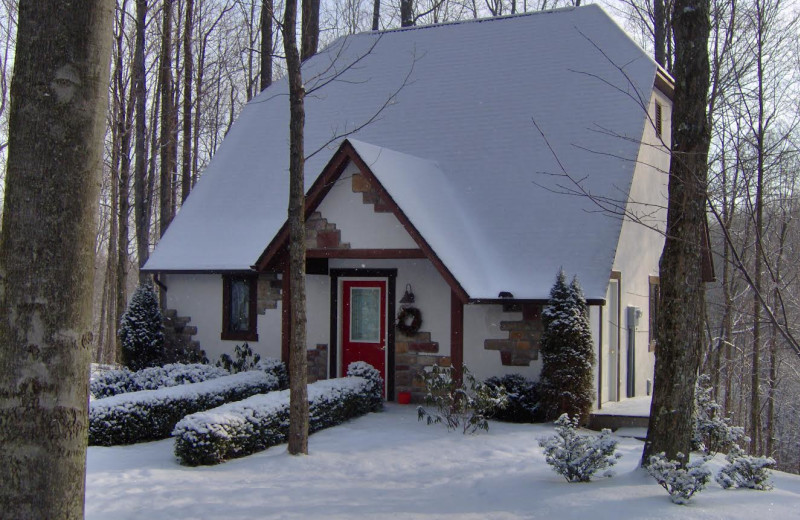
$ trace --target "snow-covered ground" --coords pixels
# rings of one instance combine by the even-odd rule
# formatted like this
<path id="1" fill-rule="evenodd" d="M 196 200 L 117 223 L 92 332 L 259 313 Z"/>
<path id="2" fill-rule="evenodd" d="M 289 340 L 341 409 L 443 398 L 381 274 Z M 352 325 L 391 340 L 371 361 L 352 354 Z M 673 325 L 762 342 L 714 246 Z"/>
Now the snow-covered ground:
<path id="1" fill-rule="evenodd" d="M 168 440 L 123 447 L 89 447 L 88 459 L 86 518 L 167 520 L 188 519 L 383 519 L 574 519 L 578 520 L 665 519 L 792 519 L 800 517 L 800 476 L 773 473 L 774 491 L 724 490 L 713 482 L 687 506 L 674 505 L 650 476 L 636 468 L 643 443 L 630 438 L 619 439 L 622 458 L 616 468 L 617 476 L 585 484 L 569 484 L 547 466 L 536 440 L 552 433 L 552 426 L 491 423 L 489 432 L 469 437 L 417 421 L 414 406 L 387 405 L 383 413 L 372 414 L 310 436 L 309 457 L 291 457 L 281 445 L 261 453 L 212 467 L 189 468 L 180 466 L 172 454 L 173 440 Z M 722 459 L 712 463 L 715 475 Z"/>
<path id="2" fill-rule="evenodd" d="M 651 402 L 651 396 L 644 396 L 627 399 L 617 402 L 612 402 L 604 403 L 601 409 L 593 412 L 596 415 L 617 415 L 639 417 L 649 417 Z"/>

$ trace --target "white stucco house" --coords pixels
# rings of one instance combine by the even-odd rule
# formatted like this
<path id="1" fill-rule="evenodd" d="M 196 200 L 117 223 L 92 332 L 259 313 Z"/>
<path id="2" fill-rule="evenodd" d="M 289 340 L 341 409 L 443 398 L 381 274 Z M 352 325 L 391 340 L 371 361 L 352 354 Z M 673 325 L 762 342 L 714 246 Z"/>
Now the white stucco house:
<path id="1" fill-rule="evenodd" d="M 350 361 L 367 360 L 384 373 L 389 401 L 403 391 L 420 396 L 414 374 L 435 362 L 467 367 L 480 378 L 517 372 L 538 379 L 540 314 L 559 269 L 578 276 L 587 298 L 597 355 L 596 404 L 649 394 L 654 362 L 651 334 L 667 192 L 672 80 L 601 8 L 590 6 L 431 26 L 365 33 L 339 39 L 302 65 L 306 89 L 307 297 L 309 368 L 312 378 L 337 377 Z M 263 356 L 288 359 L 287 211 L 288 191 L 288 99 L 285 79 L 256 96 L 246 107 L 145 266 L 165 290 L 167 307 L 190 320 L 192 333 L 211 359 L 245 341 Z M 417 334 L 405 335 L 395 325 L 407 291 L 412 292 L 422 323 Z"/>

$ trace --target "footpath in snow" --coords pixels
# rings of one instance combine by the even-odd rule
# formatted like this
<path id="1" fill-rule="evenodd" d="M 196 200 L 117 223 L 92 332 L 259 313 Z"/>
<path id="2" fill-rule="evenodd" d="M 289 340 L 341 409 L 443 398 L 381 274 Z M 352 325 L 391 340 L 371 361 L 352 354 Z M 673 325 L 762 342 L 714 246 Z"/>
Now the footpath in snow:
<path id="1" fill-rule="evenodd" d="M 417 422 L 415 407 L 389 404 L 383 413 L 374 413 L 310 436 L 310 456 L 294 457 L 287 454 L 285 445 L 216 466 L 191 468 L 180 466 L 172 453 L 172 439 L 129 446 L 88 448 L 86 518 L 90 520 L 271 519 L 457 519 L 461 520 L 570 519 L 580 520 L 661 519 L 795 519 L 800 517 L 800 476 L 773 472 L 773 491 L 724 490 L 713 481 L 686 506 L 672 505 L 666 492 L 644 471 L 637 469 L 643 443 L 634 439 L 620 438 L 621 459 L 615 468 L 616 476 L 586 484 L 569 484 L 546 464 L 537 439 L 553 434 L 552 426 L 491 422 L 489 432 L 470 436 Z M 720 456 L 711 464 L 715 475 L 723 461 Z"/>

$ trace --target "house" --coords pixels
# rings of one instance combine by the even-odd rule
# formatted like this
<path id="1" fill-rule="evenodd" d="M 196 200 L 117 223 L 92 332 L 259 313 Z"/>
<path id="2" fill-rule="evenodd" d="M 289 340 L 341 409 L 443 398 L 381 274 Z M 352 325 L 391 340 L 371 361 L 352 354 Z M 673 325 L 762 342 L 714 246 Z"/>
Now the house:
<path id="1" fill-rule="evenodd" d="M 339 376 L 350 361 L 367 360 L 384 373 L 388 400 L 404 390 L 421 397 L 415 374 L 434 363 L 468 366 L 478 378 L 517 372 L 538 379 L 540 315 L 559 268 L 579 278 L 588 301 L 596 352 L 597 404 L 650 393 L 654 361 L 652 335 L 659 255 L 663 246 L 673 81 L 599 6 L 588 6 L 496 18 L 359 34 L 339 39 L 302 65 L 306 88 L 307 298 L 309 371 L 312 379 Z M 246 341 L 260 355 L 288 358 L 287 208 L 288 194 L 288 99 L 285 79 L 265 90 L 246 107 L 145 266 L 166 292 L 166 306 L 190 323 L 195 338 L 212 359 Z M 400 329 L 396 320 L 413 293 L 413 310 L 404 312 Z"/>

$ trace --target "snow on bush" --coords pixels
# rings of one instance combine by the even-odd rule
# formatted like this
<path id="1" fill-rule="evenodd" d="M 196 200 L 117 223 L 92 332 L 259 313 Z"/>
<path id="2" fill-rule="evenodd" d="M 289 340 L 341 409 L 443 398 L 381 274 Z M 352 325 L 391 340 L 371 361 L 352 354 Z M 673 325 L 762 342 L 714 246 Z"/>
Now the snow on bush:
<path id="1" fill-rule="evenodd" d="M 480 430 L 488 431 L 488 418 L 494 409 L 506 407 L 507 401 L 506 390 L 501 387 L 493 387 L 475 379 L 465 365 L 462 370 L 462 380 L 461 384 L 452 377 L 452 368 L 434 365 L 422 374 L 427 392 L 425 399 L 425 405 L 436 408 L 432 412 L 420 406 L 417 410 L 419 420 L 426 419 L 428 425 L 442 423 L 450 430 L 461 429 L 464 434 L 476 432 Z"/>
<path id="2" fill-rule="evenodd" d="M 562 414 L 555 422 L 556 436 L 539 439 L 539 445 L 544 448 L 545 460 L 550 465 L 569 482 L 589 482 L 595 473 L 608 468 L 616 464 L 621 455 L 616 452 L 618 441 L 609 437 L 611 433 L 608 429 L 603 429 L 599 435 L 582 435 L 577 432 L 580 420 L 578 416 L 571 419 L 567 414 Z M 605 472 L 604 476 L 613 476 L 610 470 Z"/>
<path id="3" fill-rule="evenodd" d="M 496 388 L 501 387 L 505 389 L 508 403 L 505 407 L 497 407 L 491 411 L 491 417 L 498 420 L 517 423 L 531 423 L 537 420 L 539 413 L 539 399 L 536 383 L 520 374 L 511 374 L 500 377 L 490 377 L 485 382 L 489 387 Z"/>
<path id="4" fill-rule="evenodd" d="M 173 432 L 175 443 L 175 453 L 182 464 L 192 466 L 217 464 L 229 459 L 245 456 L 268 448 L 286 441 L 289 427 L 289 390 L 256 396 L 234 403 L 227 404 L 208 411 L 187 416 L 176 425 Z M 382 382 L 378 374 L 377 383 L 373 373 L 365 370 L 361 364 L 351 371 L 352 363 L 348 370 L 348 377 L 321 381 L 308 385 L 309 415 L 309 433 L 339 424 L 349 419 L 380 409 L 382 405 Z M 353 376 L 357 372 L 367 377 Z"/>
<path id="5" fill-rule="evenodd" d="M 176 363 L 157 367 L 152 367 L 133 372 L 125 368 L 105 371 L 93 378 L 90 383 L 90 391 L 94 398 L 102 398 L 124 393 L 155 389 L 205 381 L 230 374 L 227 371 L 218 367 L 202 364 L 184 364 Z"/>
<path id="6" fill-rule="evenodd" d="M 164 342 L 163 323 L 157 296 L 151 284 L 145 283 L 137 287 L 125 311 L 121 317 L 118 334 L 121 342 L 122 357 L 126 366 L 133 370 L 137 370 L 158 364 L 159 360 L 164 357 Z"/>
<path id="7" fill-rule="evenodd" d="M 667 459 L 663 453 L 650 457 L 650 462 L 646 469 L 669 494 L 673 503 L 682 505 L 687 503 L 694 494 L 704 489 L 712 474 L 704 465 L 708 458 L 706 457 L 693 461 L 682 467 L 681 462 Z M 680 459 L 684 458 L 683 453 L 677 453 Z"/>
<path id="8" fill-rule="evenodd" d="M 266 358 L 261 360 L 256 364 L 255 369 L 263 371 L 274 376 L 278 379 L 279 389 L 283 389 L 287 388 L 289 384 L 288 379 L 288 374 L 286 366 L 282 361 L 272 358 Z"/>
<path id="9" fill-rule="evenodd" d="M 150 390 L 126 393 L 90 401 L 89 445 L 119 445 L 161 439 L 169 437 L 176 423 L 189 414 L 213 408 L 225 403 L 246 398 L 258 394 L 279 389 L 279 378 L 264 371 L 251 371 L 222 377 L 202 382 Z"/>
<path id="10" fill-rule="evenodd" d="M 740 443 L 749 441 L 742 427 L 732 425 L 732 420 L 727 417 L 721 417 L 722 408 L 712 397 L 713 389 L 709 376 L 704 374 L 699 377 L 695 392 L 695 418 L 692 443 L 693 450 L 701 451 L 708 455 L 713 455 L 720 452 L 727 452 L 738 449 Z"/>
<path id="11" fill-rule="evenodd" d="M 728 464 L 722 468 L 716 477 L 716 481 L 725 489 L 736 487 L 760 490 L 769 490 L 773 488 L 770 479 L 770 469 L 775 467 L 776 461 L 770 457 L 758 457 L 747 455 L 737 447 L 726 456 Z"/>

